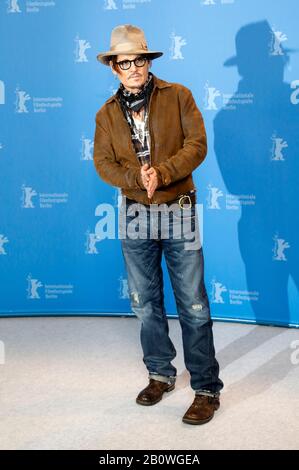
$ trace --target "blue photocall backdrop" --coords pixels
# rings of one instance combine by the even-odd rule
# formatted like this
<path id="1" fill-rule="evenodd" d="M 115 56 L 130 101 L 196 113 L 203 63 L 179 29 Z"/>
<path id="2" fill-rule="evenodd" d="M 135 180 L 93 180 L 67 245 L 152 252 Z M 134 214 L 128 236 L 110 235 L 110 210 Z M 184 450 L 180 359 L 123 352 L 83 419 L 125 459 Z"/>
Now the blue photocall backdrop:
<path id="1" fill-rule="evenodd" d="M 165 52 L 162 57 L 153 61 L 151 72 L 165 80 L 181 83 L 190 88 L 204 119 L 208 136 L 208 153 L 206 159 L 193 173 L 198 195 L 198 213 L 201 217 L 202 239 L 205 261 L 205 281 L 210 300 L 213 319 L 299 326 L 299 265 L 298 261 L 299 193 L 299 39 L 298 30 L 299 2 L 294 0 L 62 0 L 50 1 L 0 0 L 0 161 L 1 183 L 0 256 L 1 278 L 0 315 L 131 314 L 126 273 L 117 228 L 119 189 L 105 184 L 97 174 L 93 161 L 93 143 L 96 112 L 120 85 L 110 70 L 96 60 L 96 54 L 109 49 L 111 29 L 120 24 L 130 23 L 143 28 L 150 49 Z M 166 309 L 169 316 L 176 316 L 176 305 L 163 257 Z M 100 236 L 102 220 L 110 214 L 105 236 Z"/>

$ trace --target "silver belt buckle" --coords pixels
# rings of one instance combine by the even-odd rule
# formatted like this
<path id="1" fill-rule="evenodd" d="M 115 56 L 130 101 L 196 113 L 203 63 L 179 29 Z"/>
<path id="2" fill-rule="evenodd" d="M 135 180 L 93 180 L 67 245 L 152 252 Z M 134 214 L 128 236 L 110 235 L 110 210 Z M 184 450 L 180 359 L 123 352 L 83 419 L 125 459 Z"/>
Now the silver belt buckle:
<path id="1" fill-rule="evenodd" d="M 188 209 L 192 207 L 192 203 L 191 199 L 189 195 L 180 195 L 179 198 L 179 203 L 178 201 L 180 208 L 184 209 Z M 185 207 L 183 206 L 184 202 L 181 202 L 186 198 L 188 198 L 189 202 L 189 207 Z"/>

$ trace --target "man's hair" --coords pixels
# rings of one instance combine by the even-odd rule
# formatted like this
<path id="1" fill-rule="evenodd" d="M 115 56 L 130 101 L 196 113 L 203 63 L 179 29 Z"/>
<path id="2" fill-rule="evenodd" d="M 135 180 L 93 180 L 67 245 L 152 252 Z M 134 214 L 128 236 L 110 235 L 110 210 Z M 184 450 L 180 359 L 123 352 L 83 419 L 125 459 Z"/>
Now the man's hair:
<path id="1" fill-rule="evenodd" d="M 115 71 L 118 71 L 118 65 L 116 64 L 117 60 L 117 56 L 113 55 L 114 56 L 109 56 L 108 59 L 110 61 L 112 61 L 112 66 Z"/>

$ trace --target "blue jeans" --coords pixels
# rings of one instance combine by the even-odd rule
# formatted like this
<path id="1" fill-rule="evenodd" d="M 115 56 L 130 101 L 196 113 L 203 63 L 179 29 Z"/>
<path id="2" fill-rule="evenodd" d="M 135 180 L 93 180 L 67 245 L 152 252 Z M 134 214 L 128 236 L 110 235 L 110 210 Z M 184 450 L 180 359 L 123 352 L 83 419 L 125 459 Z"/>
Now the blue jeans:
<path id="1" fill-rule="evenodd" d="M 120 214 L 123 218 L 122 227 L 125 232 L 121 243 L 128 279 L 128 287 L 132 310 L 141 321 L 140 337 L 143 353 L 143 361 L 151 378 L 172 384 L 176 381 L 177 369 L 171 362 L 176 357 L 176 350 L 169 336 L 169 328 L 164 305 L 163 276 L 161 264 L 163 251 L 176 303 L 177 311 L 182 331 L 183 348 L 185 365 L 190 374 L 192 388 L 196 394 L 218 395 L 224 384 L 219 377 L 219 365 L 215 357 L 215 353 L 209 303 L 204 281 L 204 263 L 202 247 L 199 240 L 198 217 L 195 204 L 188 210 L 177 206 L 171 212 L 166 204 L 149 206 L 134 202 L 123 196 Z"/>

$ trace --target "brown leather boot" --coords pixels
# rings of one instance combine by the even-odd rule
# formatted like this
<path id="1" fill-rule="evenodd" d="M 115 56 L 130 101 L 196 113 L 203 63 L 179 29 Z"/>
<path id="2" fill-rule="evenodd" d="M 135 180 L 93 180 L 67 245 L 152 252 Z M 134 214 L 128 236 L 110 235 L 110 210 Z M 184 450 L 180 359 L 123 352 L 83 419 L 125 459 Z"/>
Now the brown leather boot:
<path id="1" fill-rule="evenodd" d="M 175 384 L 170 384 L 155 380 L 151 378 L 147 387 L 142 390 L 138 395 L 135 401 L 139 404 L 148 406 L 155 404 L 161 400 L 164 392 L 170 392 L 175 388 Z"/>
<path id="2" fill-rule="evenodd" d="M 182 419 L 183 422 L 190 424 L 202 424 L 206 423 L 212 419 L 214 415 L 214 411 L 216 411 L 220 406 L 220 402 L 219 397 L 213 397 L 205 395 L 199 395 L 196 395 L 192 404 L 186 412 Z"/>

